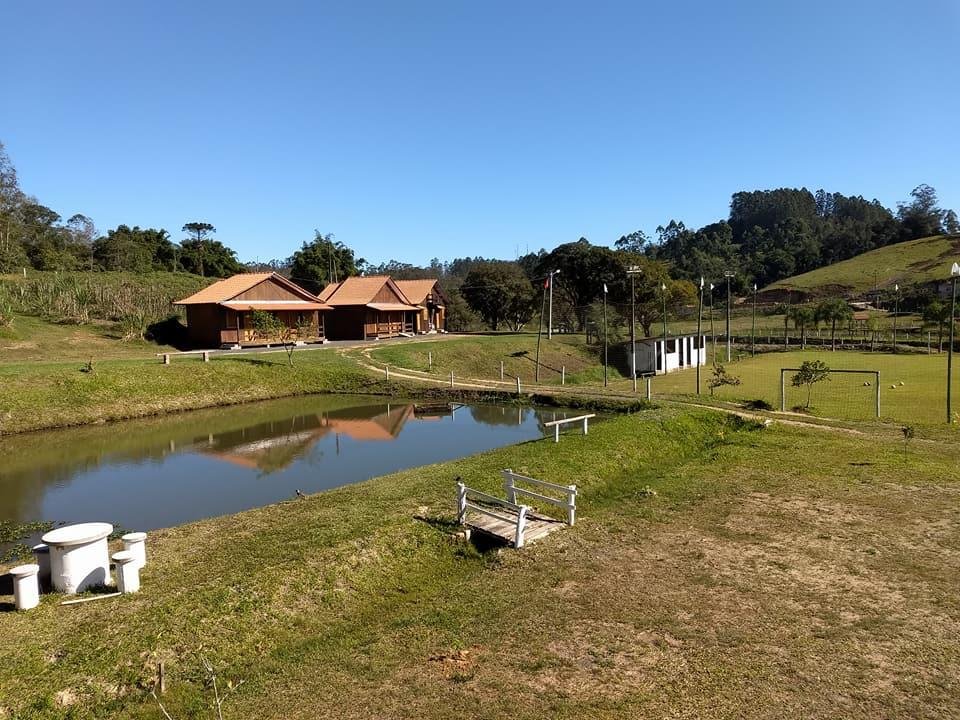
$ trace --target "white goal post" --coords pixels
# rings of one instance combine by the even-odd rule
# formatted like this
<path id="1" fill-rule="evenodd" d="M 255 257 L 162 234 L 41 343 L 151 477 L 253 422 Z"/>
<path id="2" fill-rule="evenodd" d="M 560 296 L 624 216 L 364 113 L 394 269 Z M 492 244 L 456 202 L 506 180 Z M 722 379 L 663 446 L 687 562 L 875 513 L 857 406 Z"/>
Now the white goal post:
<path id="1" fill-rule="evenodd" d="M 880 372 L 876 370 L 838 369 L 829 369 L 828 374 L 838 373 L 843 374 L 863 374 L 873 376 L 874 380 L 873 384 L 875 388 L 875 416 L 879 419 L 881 410 L 880 399 Z M 786 412 L 786 373 L 791 372 L 799 372 L 802 368 L 781 368 L 780 373 L 780 402 L 781 412 Z"/>

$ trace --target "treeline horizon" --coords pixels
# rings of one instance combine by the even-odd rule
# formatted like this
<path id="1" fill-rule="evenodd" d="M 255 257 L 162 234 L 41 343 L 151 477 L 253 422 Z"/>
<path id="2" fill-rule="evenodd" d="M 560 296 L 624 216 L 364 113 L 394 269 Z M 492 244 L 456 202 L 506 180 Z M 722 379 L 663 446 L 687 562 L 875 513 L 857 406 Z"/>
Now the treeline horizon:
<path id="1" fill-rule="evenodd" d="M 418 265 L 394 259 L 378 264 L 369 263 L 332 235 L 318 231 L 289 257 L 263 262 L 240 262 L 235 251 L 214 236 L 216 228 L 206 221 L 186 221 L 182 229 L 185 237 L 176 243 L 167 230 L 123 224 L 100 234 L 91 218 L 77 213 L 67 220 L 20 189 L 15 167 L 0 142 L 0 273 L 19 272 L 21 268 L 48 271 L 188 272 L 206 277 L 225 277 L 243 271 L 278 271 L 317 293 L 326 283 L 356 274 L 387 274 L 399 279 L 440 278 L 451 297 L 450 321 L 464 329 L 480 322 L 497 330 L 504 323 L 518 329 L 540 312 L 537 303 L 545 277 L 556 269 L 554 311 L 560 322 L 582 330 L 605 285 L 611 302 L 622 307 L 629 297 L 627 268 L 637 266 L 633 293 L 640 323 L 646 332 L 662 318 L 664 299 L 671 308 L 692 301 L 700 276 L 718 284 L 730 272 L 733 291 L 740 293 L 898 242 L 929 236 L 960 232 L 956 211 L 939 207 L 935 189 L 925 184 L 914 188 L 894 213 L 878 201 L 829 191 L 786 188 L 735 192 L 731 198 L 729 216 L 695 229 L 674 218 L 657 228 L 654 238 L 637 229 L 605 245 L 595 245 L 585 238 L 529 253 L 513 260 L 467 256 Z"/>

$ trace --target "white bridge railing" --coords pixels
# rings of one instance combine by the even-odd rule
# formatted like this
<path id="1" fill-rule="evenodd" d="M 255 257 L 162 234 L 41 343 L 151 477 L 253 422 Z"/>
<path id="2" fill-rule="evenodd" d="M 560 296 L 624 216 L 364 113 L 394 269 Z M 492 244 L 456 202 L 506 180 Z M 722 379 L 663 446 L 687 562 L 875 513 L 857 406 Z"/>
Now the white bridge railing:
<path id="1" fill-rule="evenodd" d="M 514 547 L 523 548 L 527 514 L 529 510 L 528 506 L 518 504 L 468 487 L 461 481 L 457 481 L 458 524 L 466 524 L 466 514 L 469 509 L 492 518 L 514 526 Z M 500 512 L 486 505 L 481 505 L 471 500 L 481 501 L 504 508 L 504 512 Z"/>
<path id="2" fill-rule="evenodd" d="M 588 434 L 588 422 L 590 418 L 594 418 L 596 414 L 587 414 L 585 415 L 562 419 L 544 423 L 544 427 L 554 427 L 555 442 L 559 443 L 560 433 L 560 428 L 562 425 L 571 424 L 577 422 L 582 422 L 583 432 L 584 435 Z"/>
<path id="3" fill-rule="evenodd" d="M 576 485 L 561 485 L 540 480 L 517 474 L 509 469 L 501 471 L 504 478 L 504 488 L 508 501 L 515 504 L 518 494 L 565 509 L 567 517 L 567 525 L 574 526 L 576 517 L 576 504 L 577 490 Z M 517 482 L 529 485 L 548 491 L 553 491 L 563 496 L 559 498 L 553 497 L 517 486 Z"/>

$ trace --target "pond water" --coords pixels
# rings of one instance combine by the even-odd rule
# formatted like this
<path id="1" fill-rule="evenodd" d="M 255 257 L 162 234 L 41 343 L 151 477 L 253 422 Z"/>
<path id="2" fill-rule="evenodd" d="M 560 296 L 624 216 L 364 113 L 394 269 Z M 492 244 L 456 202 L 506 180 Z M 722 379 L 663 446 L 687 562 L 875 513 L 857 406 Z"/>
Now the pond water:
<path id="1" fill-rule="evenodd" d="M 489 405 L 462 406 L 452 411 L 418 412 L 413 402 L 354 396 L 309 396 L 168 416 L 164 418 L 0 438 L 0 519 L 21 522 L 40 520 L 58 523 L 106 521 L 127 529 L 149 530 L 239 511 L 294 497 L 298 490 L 309 494 L 411 467 L 447 460 L 544 436 L 543 422 L 579 414 L 574 411 Z"/>

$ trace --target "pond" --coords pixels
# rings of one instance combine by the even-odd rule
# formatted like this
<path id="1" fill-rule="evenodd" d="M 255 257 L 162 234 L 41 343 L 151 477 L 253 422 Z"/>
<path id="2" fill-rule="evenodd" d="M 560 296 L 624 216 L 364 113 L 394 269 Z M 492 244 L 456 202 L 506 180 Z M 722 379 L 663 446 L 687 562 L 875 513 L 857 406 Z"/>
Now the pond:
<path id="1" fill-rule="evenodd" d="M 304 397 L 178 414 L 162 418 L 0 438 L 0 519 L 17 522 L 48 521 L 59 523 L 105 521 L 126 529 L 149 530 L 240 511 L 294 497 L 298 491 L 309 494 L 412 467 L 448 460 L 544 436 L 543 422 L 576 415 L 577 411 L 494 405 L 459 406 L 455 409 L 415 406 L 413 402 L 370 397 L 329 395 Z"/>

